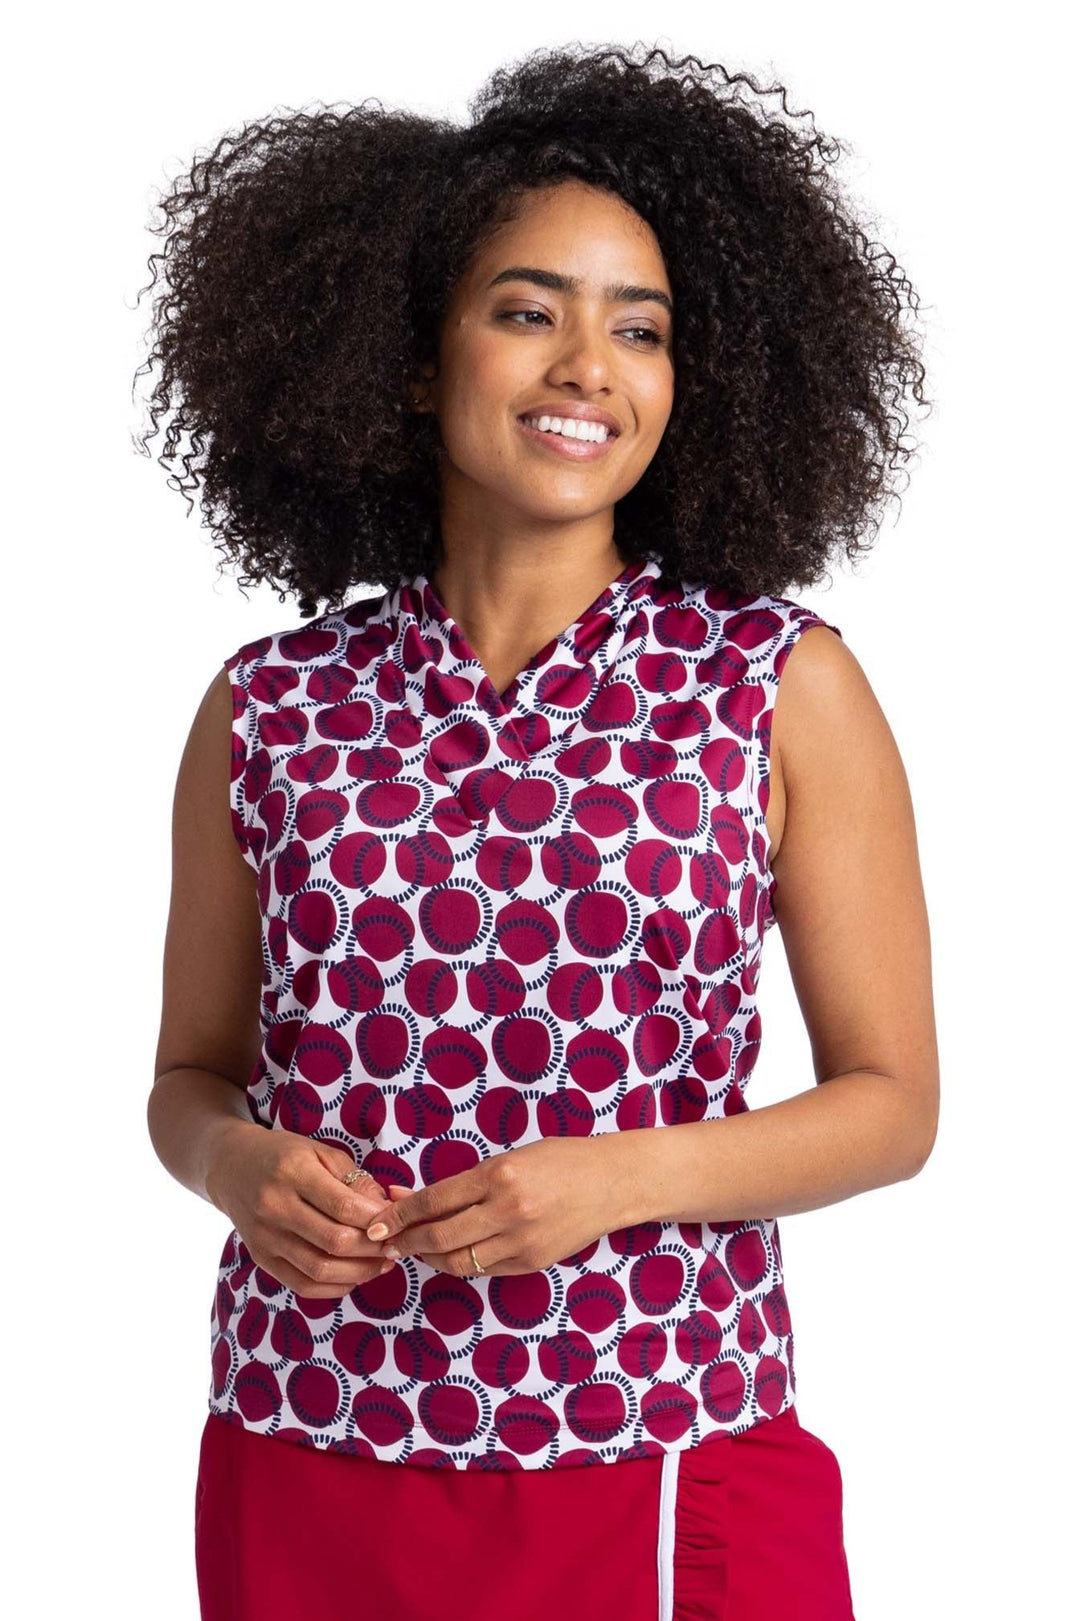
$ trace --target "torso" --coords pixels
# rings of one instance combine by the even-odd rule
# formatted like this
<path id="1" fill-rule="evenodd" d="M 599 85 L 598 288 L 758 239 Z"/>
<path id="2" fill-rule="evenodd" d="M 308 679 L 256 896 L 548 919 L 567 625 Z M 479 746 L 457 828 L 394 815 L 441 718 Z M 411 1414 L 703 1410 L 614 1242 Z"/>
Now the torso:
<path id="1" fill-rule="evenodd" d="M 786 795 L 784 787 L 781 755 L 774 712 L 770 765 L 770 792 L 765 821 L 770 843 L 770 855 L 774 858 L 780 847 L 784 828 L 786 811 Z M 535 649 L 523 658 L 519 655 L 507 662 L 495 664 L 485 659 L 480 660 L 499 697 L 503 698 L 518 676 L 535 654 Z"/>
<path id="2" fill-rule="evenodd" d="M 697 582 L 661 586 L 652 561 L 622 578 L 515 672 L 504 648 L 489 671 L 422 576 L 397 582 L 383 597 L 252 639 L 227 661 L 234 691 L 230 814 L 241 853 L 257 875 L 263 963 L 262 1040 L 245 1091 L 253 1120 L 338 1144 L 384 1182 L 426 1186 L 490 1155 L 556 1136 L 595 1136 L 742 1113 L 761 1041 L 755 988 L 771 907 L 765 845 L 781 834 L 785 800 L 778 772 L 764 813 L 765 733 L 785 659 L 816 617 L 785 598 L 740 599 Z M 607 1234 L 534 1277 L 432 1278 L 415 1259 L 316 1312 L 260 1270 L 234 1229 L 221 1252 L 212 1326 L 211 1410 L 266 1435 L 428 1467 L 518 1469 L 619 1461 L 739 1432 L 793 1405 L 792 1337 L 774 1217 L 740 1222 L 651 1224 Z"/>

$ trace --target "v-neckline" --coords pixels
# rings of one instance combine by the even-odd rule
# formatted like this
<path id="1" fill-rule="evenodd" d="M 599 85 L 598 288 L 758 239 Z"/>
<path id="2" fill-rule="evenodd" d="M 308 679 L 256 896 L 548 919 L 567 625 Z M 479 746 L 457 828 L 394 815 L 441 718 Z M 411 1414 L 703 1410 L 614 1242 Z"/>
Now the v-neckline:
<path id="1" fill-rule="evenodd" d="M 365 624 L 365 635 L 378 637 L 381 648 L 379 690 L 393 709 L 386 730 L 394 748 L 424 747 L 429 780 L 449 785 L 467 819 L 485 825 L 520 779 L 546 770 L 545 762 L 579 730 L 593 755 L 605 731 L 622 723 L 637 703 L 632 686 L 618 680 L 628 645 L 644 637 L 646 623 L 638 604 L 653 591 L 663 565 L 651 558 L 629 564 L 574 620 L 536 652 L 502 695 L 498 694 L 475 653 L 425 574 L 400 578 Z"/>
<path id="2" fill-rule="evenodd" d="M 416 601 L 416 619 L 421 632 L 432 632 L 445 644 L 455 666 L 473 666 L 476 678 L 475 699 L 478 706 L 495 722 L 511 721 L 523 717 L 528 710 L 541 673 L 551 667 L 563 652 L 570 654 L 577 668 L 587 663 L 599 631 L 615 629 L 616 608 L 637 581 L 651 580 L 660 573 L 660 565 L 649 558 L 632 560 L 564 629 L 556 633 L 530 658 L 500 695 L 457 621 L 450 614 L 427 574 L 422 573 L 405 583 Z"/>

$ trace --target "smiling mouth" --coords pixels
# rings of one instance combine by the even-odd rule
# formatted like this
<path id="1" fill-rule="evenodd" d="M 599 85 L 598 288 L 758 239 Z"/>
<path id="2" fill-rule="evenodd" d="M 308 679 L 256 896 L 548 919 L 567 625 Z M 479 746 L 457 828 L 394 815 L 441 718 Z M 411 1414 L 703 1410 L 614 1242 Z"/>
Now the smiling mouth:
<path id="1" fill-rule="evenodd" d="M 543 444 L 553 453 L 568 459 L 580 461 L 590 461 L 598 459 L 607 454 L 619 435 L 609 430 L 609 435 L 605 440 L 582 439 L 532 427 L 526 416 L 519 416 L 516 420 L 527 438 L 538 445 Z"/>

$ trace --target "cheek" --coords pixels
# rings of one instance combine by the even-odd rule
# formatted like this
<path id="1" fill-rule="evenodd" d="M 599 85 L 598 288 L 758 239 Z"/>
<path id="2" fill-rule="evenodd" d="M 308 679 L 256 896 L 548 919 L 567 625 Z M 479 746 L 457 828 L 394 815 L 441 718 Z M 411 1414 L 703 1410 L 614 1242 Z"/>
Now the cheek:
<path id="1" fill-rule="evenodd" d="M 643 409 L 641 424 L 643 437 L 655 451 L 663 437 L 671 417 L 674 403 L 673 392 L 669 389 L 661 389 L 651 396 Z"/>
<path id="2" fill-rule="evenodd" d="M 446 347 L 443 358 L 443 398 L 450 409 L 456 409 L 463 419 L 473 415 L 489 421 L 495 412 L 507 410 L 509 404 L 528 383 L 522 372 L 521 355 L 513 353 L 511 346 L 489 333 L 472 332 Z"/>
<path id="3" fill-rule="evenodd" d="M 440 397 L 439 412 L 444 442 L 451 453 L 458 451 L 463 455 L 489 457 L 495 450 L 511 414 L 510 402 L 516 397 L 514 379 L 504 376 L 505 368 L 497 368 L 489 355 L 474 346 L 467 355 L 456 357 L 452 375 L 445 384 Z"/>
<path id="4" fill-rule="evenodd" d="M 504 440 L 494 423 L 494 410 L 485 410 L 484 403 L 474 395 L 456 406 L 452 403 L 441 411 L 441 436 L 447 453 L 453 464 L 464 472 L 473 476 L 488 474 L 501 455 L 505 454 Z"/>
<path id="5" fill-rule="evenodd" d="M 663 376 L 654 379 L 653 385 L 646 395 L 646 407 L 649 421 L 652 426 L 664 426 L 670 417 L 674 403 L 674 373 L 669 369 Z"/>

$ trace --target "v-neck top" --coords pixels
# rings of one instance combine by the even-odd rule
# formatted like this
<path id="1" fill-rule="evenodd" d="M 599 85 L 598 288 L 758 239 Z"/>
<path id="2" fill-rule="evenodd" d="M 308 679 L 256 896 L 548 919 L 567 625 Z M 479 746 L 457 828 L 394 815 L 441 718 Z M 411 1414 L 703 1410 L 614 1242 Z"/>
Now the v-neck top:
<path id="1" fill-rule="evenodd" d="M 644 590 L 644 582 L 659 575 L 658 563 L 631 562 L 565 630 L 553 637 L 532 656 L 501 695 L 496 692 L 461 630 L 445 606 L 428 576 L 421 574 L 412 582 L 401 582 L 390 603 L 392 613 L 411 612 L 430 640 L 434 638 L 446 648 L 446 660 L 476 666 L 476 700 L 496 723 L 516 712 L 520 715 L 533 706 L 537 677 L 545 675 L 541 697 L 544 705 L 565 710 L 584 669 L 591 680 L 600 681 L 605 665 L 600 646 L 609 645 L 620 618 L 620 605 L 634 603 Z"/>
<path id="2" fill-rule="evenodd" d="M 761 1037 L 756 995 L 764 936 L 774 920 L 767 826 L 771 721 L 780 674 L 797 638 L 823 618 L 789 598 L 735 593 L 697 581 L 671 583 L 654 557 L 631 562 L 575 620 L 534 655 L 501 696 L 425 574 L 399 580 L 381 595 L 247 642 L 225 660 L 234 696 L 230 809 L 239 850 L 256 875 L 262 934 L 261 1050 L 245 1088 L 252 1120 L 338 1145 L 386 1185 L 425 1186 L 542 1137 L 653 1129 L 742 1112 Z M 335 1301 L 298 1295 L 256 1265 L 235 1228 L 221 1254 L 211 1324 L 210 1410 L 270 1437 L 399 1463 L 459 1468 L 536 1469 L 610 1462 L 685 1449 L 774 1417 L 795 1403 L 793 1344 L 776 1217 L 726 1222 L 648 1221 L 611 1233 L 538 1273 L 455 1277 L 412 1257 Z"/>

